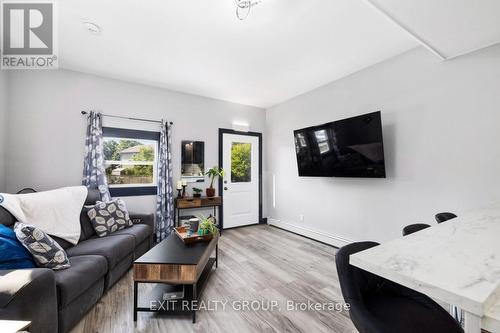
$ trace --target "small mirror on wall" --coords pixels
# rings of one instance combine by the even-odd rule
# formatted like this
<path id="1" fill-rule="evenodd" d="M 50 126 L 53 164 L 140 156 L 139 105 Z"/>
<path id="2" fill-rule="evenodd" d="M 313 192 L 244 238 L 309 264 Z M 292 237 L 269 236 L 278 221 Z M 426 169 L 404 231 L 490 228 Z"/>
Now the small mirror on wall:
<path id="1" fill-rule="evenodd" d="M 198 141 L 183 140 L 181 144 L 181 158 L 182 162 L 181 169 L 181 177 L 189 182 L 204 182 L 204 142 Z"/>

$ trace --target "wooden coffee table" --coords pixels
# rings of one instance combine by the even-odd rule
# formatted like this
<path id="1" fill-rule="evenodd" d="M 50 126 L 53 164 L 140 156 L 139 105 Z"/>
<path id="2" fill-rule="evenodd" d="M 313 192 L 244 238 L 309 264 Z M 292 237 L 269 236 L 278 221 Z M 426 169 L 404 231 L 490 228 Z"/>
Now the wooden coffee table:
<path id="1" fill-rule="evenodd" d="M 209 242 L 201 242 L 186 246 L 178 236 L 173 233 L 164 240 L 158 244 L 134 262 L 133 268 L 134 282 L 134 321 L 137 321 L 137 312 L 191 312 L 194 324 L 196 320 L 196 310 L 192 305 L 194 301 L 198 302 L 198 298 L 214 265 L 218 267 L 218 234 Z M 165 302 L 162 295 L 173 285 L 184 285 L 184 298 Z M 157 284 L 151 291 L 138 297 L 138 283 L 152 283 Z M 215 252 L 215 257 L 210 256 Z"/>

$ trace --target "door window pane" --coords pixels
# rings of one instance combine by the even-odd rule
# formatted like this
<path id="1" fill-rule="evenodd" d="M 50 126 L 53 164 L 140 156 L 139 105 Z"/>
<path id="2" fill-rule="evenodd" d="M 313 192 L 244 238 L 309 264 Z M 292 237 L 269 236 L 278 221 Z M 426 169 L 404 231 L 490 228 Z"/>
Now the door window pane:
<path id="1" fill-rule="evenodd" d="M 234 183 L 247 182 L 251 182 L 251 143 L 243 143 L 233 142 L 231 149 L 231 182 Z"/>

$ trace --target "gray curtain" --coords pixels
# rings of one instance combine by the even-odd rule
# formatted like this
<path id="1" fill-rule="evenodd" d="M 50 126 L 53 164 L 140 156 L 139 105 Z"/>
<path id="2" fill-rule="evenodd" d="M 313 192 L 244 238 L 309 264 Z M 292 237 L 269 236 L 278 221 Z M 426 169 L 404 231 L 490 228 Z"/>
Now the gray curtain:
<path id="1" fill-rule="evenodd" d="M 84 166 L 82 184 L 88 188 L 96 188 L 100 190 L 102 201 L 110 201 L 111 197 L 109 191 L 105 171 L 103 151 L 103 143 L 102 120 L 101 114 L 91 111 L 88 117 L 87 124 L 87 131 L 85 143 L 85 147 Z"/>
<path id="2" fill-rule="evenodd" d="M 156 221 L 155 233 L 156 235 L 156 241 L 159 242 L 169 235 L 174 226 L 173 213 L 174 209 L 173 204 L 173 178 L 171 150 L 172 135 L 171 137 L 172 127 L 168 122 L 162 122 L 160 136 L 157 171 L 158 169 L 158 175 Z"/>

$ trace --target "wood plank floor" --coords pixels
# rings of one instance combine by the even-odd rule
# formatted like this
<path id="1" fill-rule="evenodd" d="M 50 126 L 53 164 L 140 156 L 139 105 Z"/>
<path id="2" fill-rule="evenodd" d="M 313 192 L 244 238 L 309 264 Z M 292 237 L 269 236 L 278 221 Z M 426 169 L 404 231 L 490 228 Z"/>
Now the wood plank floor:
<path id="1" fill-rule="evenodd" d="M 139 313 L 137 323 L 133 322 L 132 314 L 133 302 L 132 276 L 131 271 L 111 289 L 101 299 L 70 333 L 177 332 L 234 332 L 238 333 L 255 332 L 336 332 L 343 333 L 356 332 L 346 312 L 338 312 L 326 310 L 314 311 L 287 311 L 286 301 L 323 303 L 324 302 L 343 302 L 335 267 L 334 259 L 335 249 L 328 246 L 270 226 L 260 225 L 225 231 L 220 240 L 219 253 L 219 267 L 213 271 L 202 294 L 201 300 L 229 301 L 225 311 L 198 311 L 196 324 L 192 324 L 190 315 L 161 315 L 149 313 Z M 281 305 L 281 310 L 269 311 L 261 310 L 237 311 L 228 304 L 245 300 L 276 301 Z M 141 285 L 139 292 L 144 292 L 148 285 Z"/>

